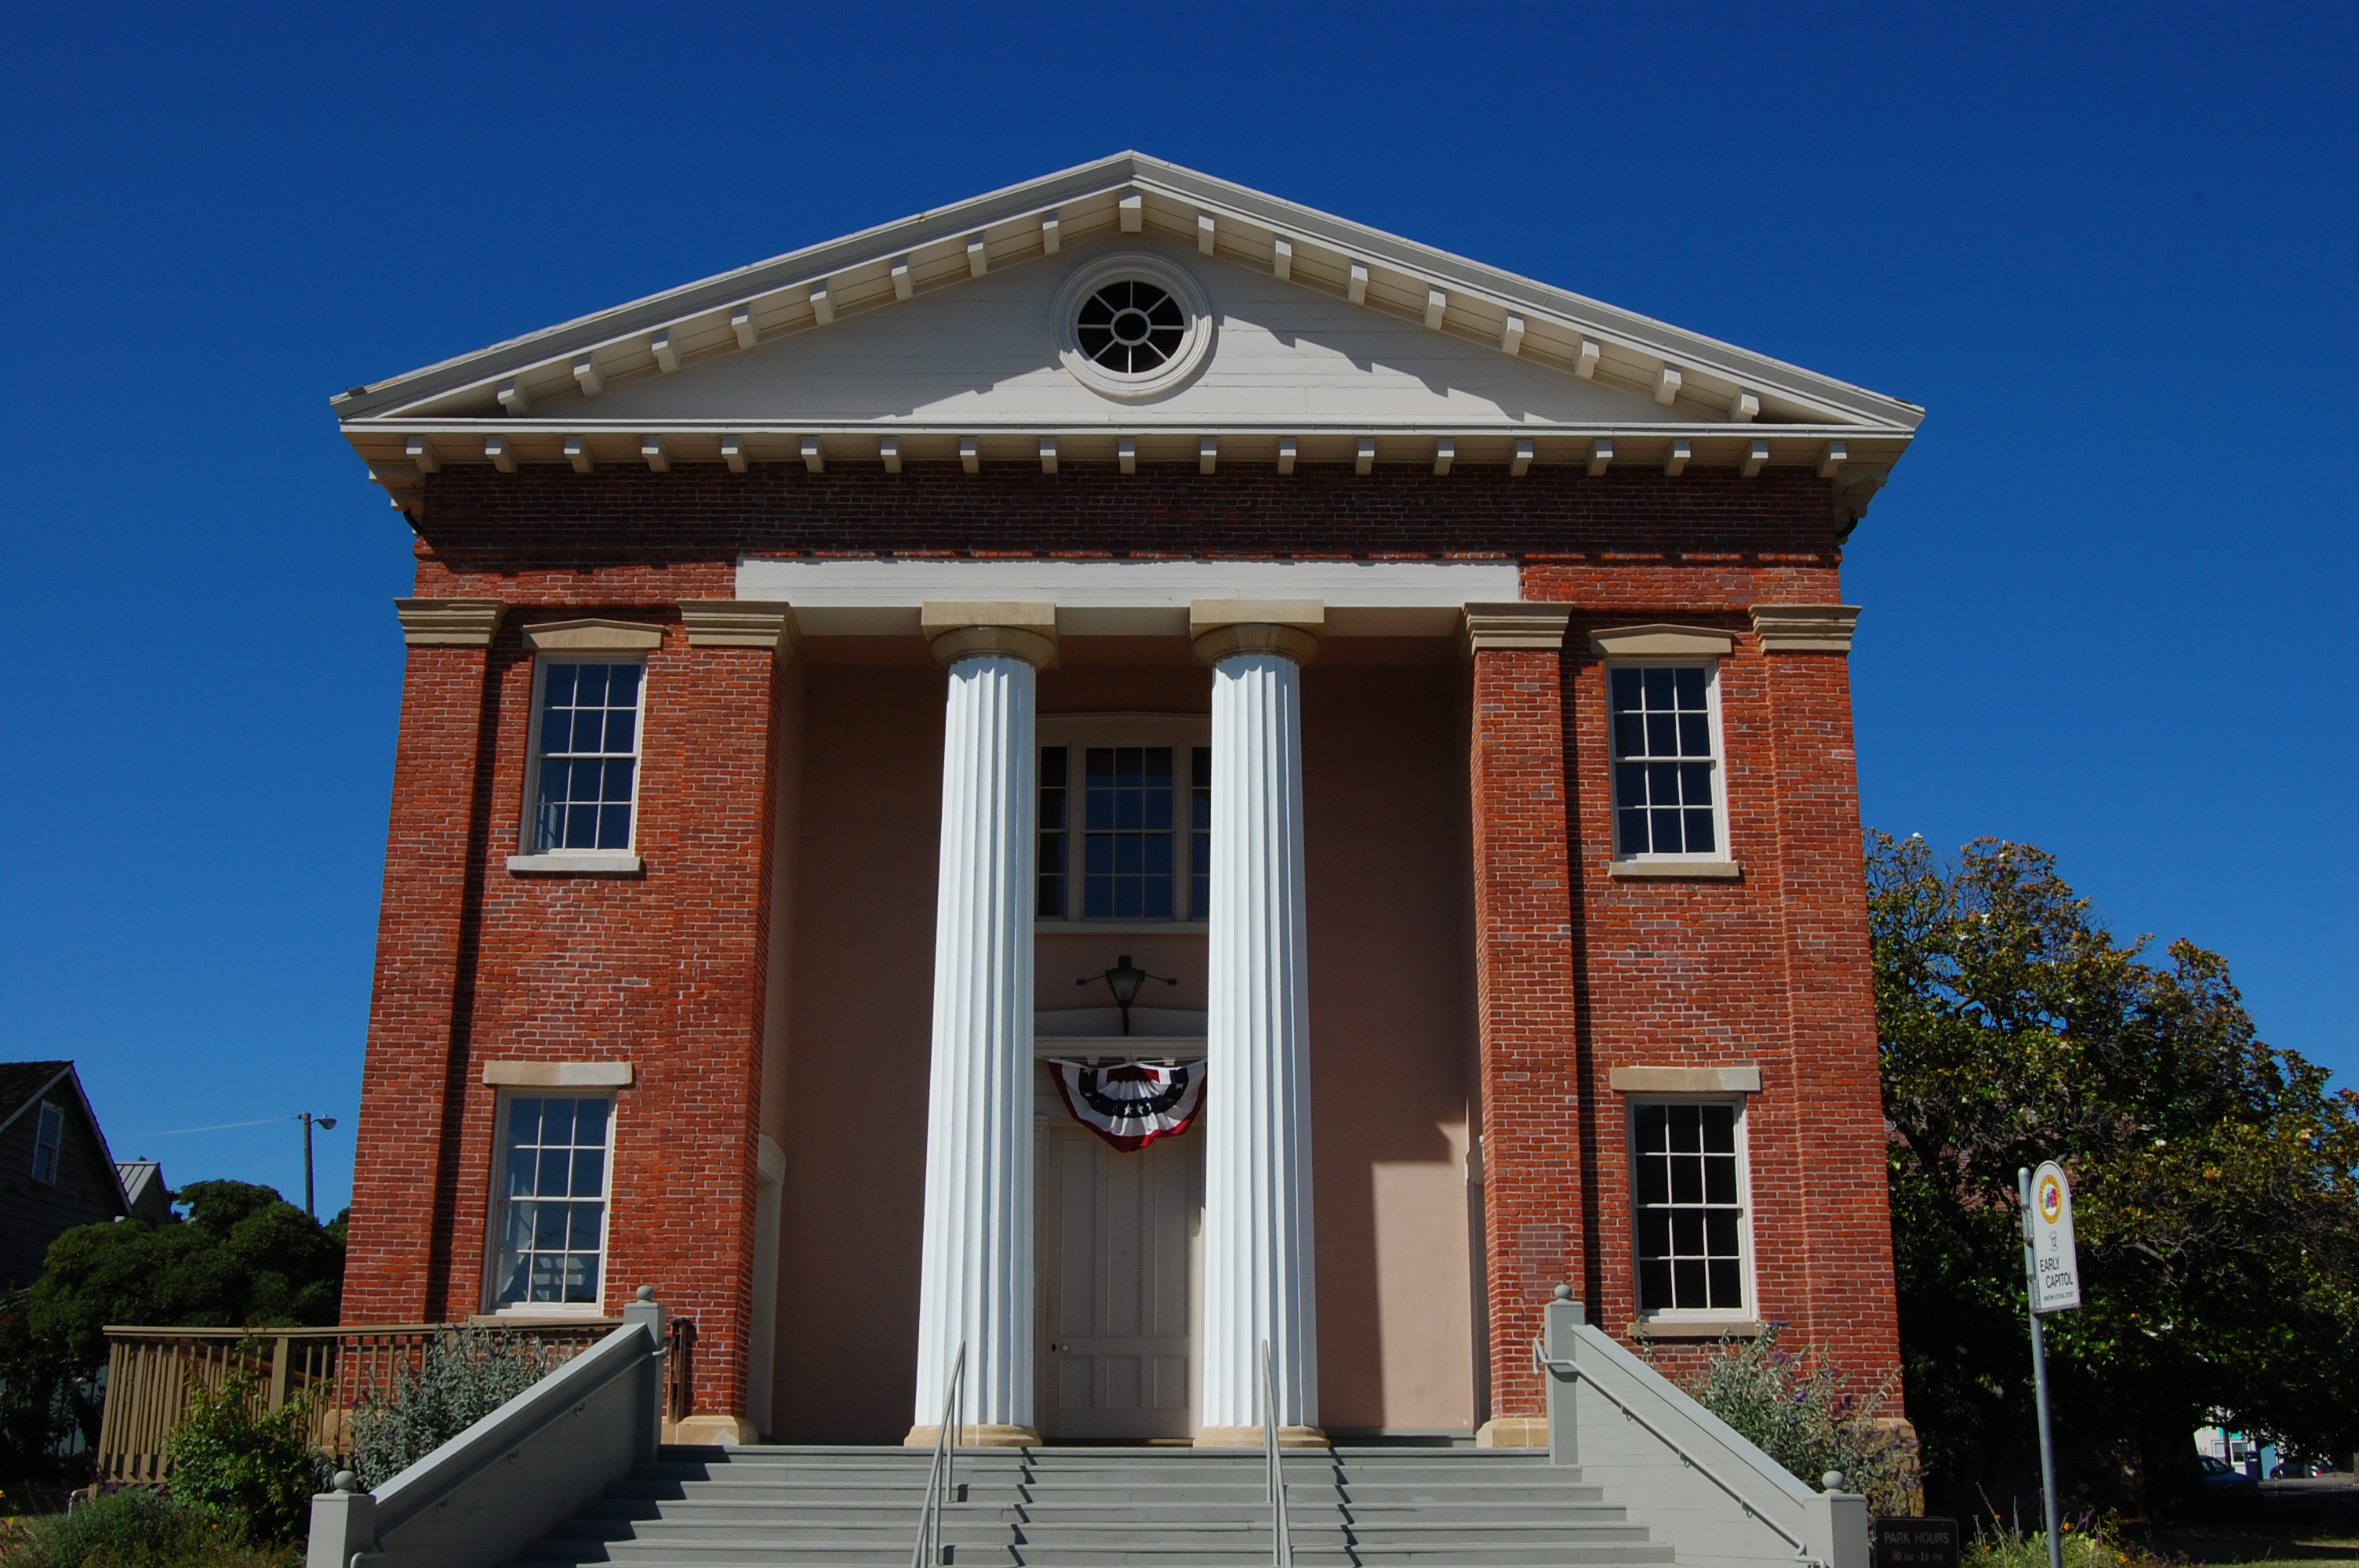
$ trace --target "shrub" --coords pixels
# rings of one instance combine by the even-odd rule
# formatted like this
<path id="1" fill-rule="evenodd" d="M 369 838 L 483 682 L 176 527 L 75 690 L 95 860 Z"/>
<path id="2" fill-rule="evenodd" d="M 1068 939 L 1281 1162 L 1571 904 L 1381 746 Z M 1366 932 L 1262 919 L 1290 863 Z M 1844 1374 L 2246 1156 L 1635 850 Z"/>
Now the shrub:
<path id="1" fill-rule="evenodd" d="M 1876 1420 L 1892 1383 L 1890 1379 L 1861 1399 L 1843 1393 L 1839 1374 L 1822 1364 L 1812 1370 L 1801 1357 L 1777 1347 L 1778 1330 L 1773 1325 L 1747 1344 L 1724 1346 L 1688 1390 L 1701 1404 L 1810 1486 L 1819 1487 L 1827 1471 L 1842 1471 L 1847 1489 L 1865 1494 L 1872 1515 L 1898 1516 L 1917 1511 L 1914 1447 L 1891 1426 Z"/>
<path id="2" fill-rule="evenodd" d="M 553 1357 L 538 1341 L 490 1329 L 467 1328 L 441 1335 L 429 1346 L 419 1368 L 400 1371 L 391 1390 L 373 1390 L 353 1422 L 353 1469 L 364 1489 L 375 1489 L 535 1383 L 556 1365 Z"/>
<path id="3" fill-rule="evenodd" d="M 292 1546 L 255 1547 L 242 1540 L 234 1527 L 174 1503 L 154 1489 L 132 1488 L 100 1496 L 62 1513 L 33 1518 L 0 1533 L 0 1568 L 297 1568 L 299 1554 Z"/>
<path id="4" fill-rule="evenodd" d="M 334 1467 L 328 1455 L 310 1443 L 307 1407 L 302 1400 L 291 1400 L 277 1412 L 264 1412 L 257 1385 L 250 1376 L 233 1375 L 217 1392 L 195 1391 L 167 1446 L 173 1499 L 183 1509 L 228 1528 L 241 1539 L 271 1541 L 293 1539 L 307 1529 L 311 1497 L 329 1488 Z"/>
<path id="5" fill-rule="evenodd" d="M 2002 1520 L 1984 1496 L 1986 1511 L 1974 1517 L 1975 1534 L 1962 1553 L 1962 1568 L 2049 1568 L 2046 1530 L 2023 1529 L 2019 1519 Z M 2123 1538 L 2110 1519 L 2101 1522 L 2093 1512 L 2062 1519 L 2060 1533 L 2063 1568 L 2162 1568 L 2163 1561 Z"/>

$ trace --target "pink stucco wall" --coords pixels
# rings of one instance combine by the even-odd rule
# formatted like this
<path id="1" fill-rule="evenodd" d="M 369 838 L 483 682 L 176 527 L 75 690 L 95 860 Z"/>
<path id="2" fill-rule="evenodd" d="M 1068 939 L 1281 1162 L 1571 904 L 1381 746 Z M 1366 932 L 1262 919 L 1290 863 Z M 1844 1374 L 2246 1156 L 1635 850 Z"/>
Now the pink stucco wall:
<path id="1" fill-rule="evenodd" d="M 1306 672 L 1304 745 L 1322 1418 L 1332 1428 L 1468 1428 L 1475 1416 L 1465 1165 L 1472 1004 L 1463 737 L 1456 667 L 1430 648 L 1422 664 L 1329 664 Z M 897 1441 L 910 1423 L 924 1127 L 908 1108 L 923 1101 L 927 1074 L 943 676 L 928 664 L 848 665 L 821 660 L 805 669 L 791 1011 L 781 1076 L 784 1187 L 772 1436 L 788 1441 Z M 1082 647 L 1040 681 L 1041 712 L 1208 712 L 1210 676 L 1167 655 L 1169 644 Z M 1154 989 L 1157 1006 L 1203 1008 L 1204 938 L 1177 934 L 1043 935 L 1036 964 L 1044 1009 L 1103 1002 L 1072 983 L 1125 954 L 1181 986 Z M 1154 663 L 1112 663 L 1150 650 Z"/>

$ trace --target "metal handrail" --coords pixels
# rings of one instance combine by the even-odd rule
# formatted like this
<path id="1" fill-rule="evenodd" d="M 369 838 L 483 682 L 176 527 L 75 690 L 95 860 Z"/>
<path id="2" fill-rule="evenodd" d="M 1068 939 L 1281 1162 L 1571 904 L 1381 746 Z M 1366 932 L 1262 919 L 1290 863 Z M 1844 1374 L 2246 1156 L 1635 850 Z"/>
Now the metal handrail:
<path id="1" fill-rule="evenodd" d="M 1552 1360 L 1546 1357 L 1541 1341 L 1535 1337 L 1532 1352 L 1536 1365 L 1544 1373 L 1583 1379 L 1617 1407 L 1625 1418 L 1634 1422 L 1671 1450 L 1690 1468 L 1698 1471 L 1736 1503 L 1746 1516 L 1759 1520 L 1794 1548 L 1799 1560 L 1812 1568 L 1830 1568 L 1823 1561 L 1812 1556 L 1805 1541 L 1792 1533 L 1674 1438 L 1653 1424 L 1600 1380 L 1574 1362 Z"/>
<path id="2" fill-rule="evenodd" d="M 1286 1486 L 1277 1433 L 1277 1400 L 1269 1340 L 1263 1339 L 1259 1346 L 1264 1433 L 1273 1523 L 1273 1568 L 1292 1568 L 1293 1561 Z"/>
<path id="3" fill-rule="evenodd" d="M 967 1353 L 966 1342 L 962 1341 L 956 1353 L 929 1464 L 919 1531 L 914 1544 L 910 1568 L 936 1568 L 946 1560 L 941 1541 L 942 1511 L 954 1489 L 953 1468 L 956 1433 L 963 1417 L 963 1382 Z"/>

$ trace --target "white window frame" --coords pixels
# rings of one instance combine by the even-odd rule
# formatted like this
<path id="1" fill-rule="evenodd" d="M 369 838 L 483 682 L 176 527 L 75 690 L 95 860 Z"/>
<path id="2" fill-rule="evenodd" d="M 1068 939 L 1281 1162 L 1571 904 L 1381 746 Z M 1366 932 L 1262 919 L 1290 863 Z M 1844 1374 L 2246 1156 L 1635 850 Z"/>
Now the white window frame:
<path id="1" fill-rule="evenodd" d="M 1638 1323 L 1667 1326 L 1714 1325 L 1743 1326 L 1760 1323 L 1754 1233 L 1755 1210 L 1750 1175 L 1749 1116 L 1750 1098 L 1745 1094 L 1656 1092 L 1628 1096 L 1625 1106 L 1625 1178 L 1628 1184 L 1632 1296 Z M 1645 1300 L 1643 1261 L 1641 1251 L 1638 1117 L 1648 1107 L 1724 1105 L 1734 1108 L 1738 1212 L 1739 1280 L 1744 1303 L 1737 1309 L 1652 1307 Z"/>
<path id="2" fill-rule="evenodd" d="M 31 1180 L 45 1185 L 55 1185 L 62 1161 L 65 1119 L 63 1108 L 45 1099 L 37 1111 Z M 48 1157 L 48 1173 L 44 1174 L 42 1169 L 44 1154 Z"/>
<path id="3" fill-rule="evenodd" d="M 1209 714 L 1104 713 L 1041 716 L 1037 722 L 1036 746 L 1041 750 L 1060 745 L 1069 749 L 1067 793 L 1067 864 L 1064 910 L 1052 918 L 1036 910 L 1036 931 L 1120 934 L 1203 933 L 1209 923 L 1191 907 L 1190 835 L 1191 750 L 1211 746 L 1211 721 Z M 1078 913 L 1082 902 L 1085 773 L 1084 752 L 1092 747 L 1166 747 L 1173 748 L 1173 830 L 1175 917 L 1167 919 L 1141 917 L 1087 917 Z M 1038 765 L 1034 770 L 1036 890 L 1038 880 Z"/>
<path id="4" fill-rule="evenodd" d="M 591 1089 L 537 1086 L 500 1090 L 497 1096 L 481 1298 L 483 1314 L 506 1319 L 601 1318 L 605 1315 L 604 1302 L 611 1289 L 610 1259 L 614 1217 L 613 1195 L 624 1098 L 613 1088 Z M 505 1213 L 510 1199 L 505 1191 L 506 1161 L 509 1151 L 509 1105 L 516 1098 L 604 1099 L 609 1105 L 601 1217 L 598 1299 L 591 1303 L 538 1303 L 529 1301 L 501 1305 L 497 1300 Z"/>
<path id="5" fill-rule="evenodd" d="M 1603 700 L 1608 774 L 1609 835 L 1613 862 L 1625 865 L 1730 865 L 1736 861 L 1729 836 L 1729 773 L 1721 705 L 1721 659 L 1714 656 L 1613 656 L 1606 659 Z M 1621 848 L 1617 773 L 1622 760 L 1615 748 L 1613 676 L 1616 669 L 1700 668 L 1705 672 L 1707 714 L 1712 752 L 1714 850 L 1707 853 L 1624 852 Z"/>
<path id="6" fill-rule="evenodd" d="M 526 771 L 517 852 L 509 863 L 512 870 L 638 870 L 637 839 L 645 772 L 648 672 L 646 654 L 634 651 L 546 651 L 536 654 Z M 630 817 L 630 842 L 625 849 L 563 849 L 542 850 L 536 848 L 538 784 L 543 757 L 541 748 L 548 670 L 554 665 L 636 665 L 639 668 Z"/>

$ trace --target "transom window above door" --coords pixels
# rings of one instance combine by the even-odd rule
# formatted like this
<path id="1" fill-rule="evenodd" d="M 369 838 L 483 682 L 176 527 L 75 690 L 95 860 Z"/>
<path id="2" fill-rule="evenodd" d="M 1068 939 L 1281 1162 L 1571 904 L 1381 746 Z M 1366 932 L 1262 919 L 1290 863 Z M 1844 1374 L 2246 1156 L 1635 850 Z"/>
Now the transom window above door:
<path id="1" fill-rule="evenodd" d="M 1200 720 L 1141 719 L 1081 721 L 1043 719 L 1038 773 L 1038 919 L 1046 922 L 1198 922 L 1207 918 L 1210 861 L 1210 751 Z"/>

